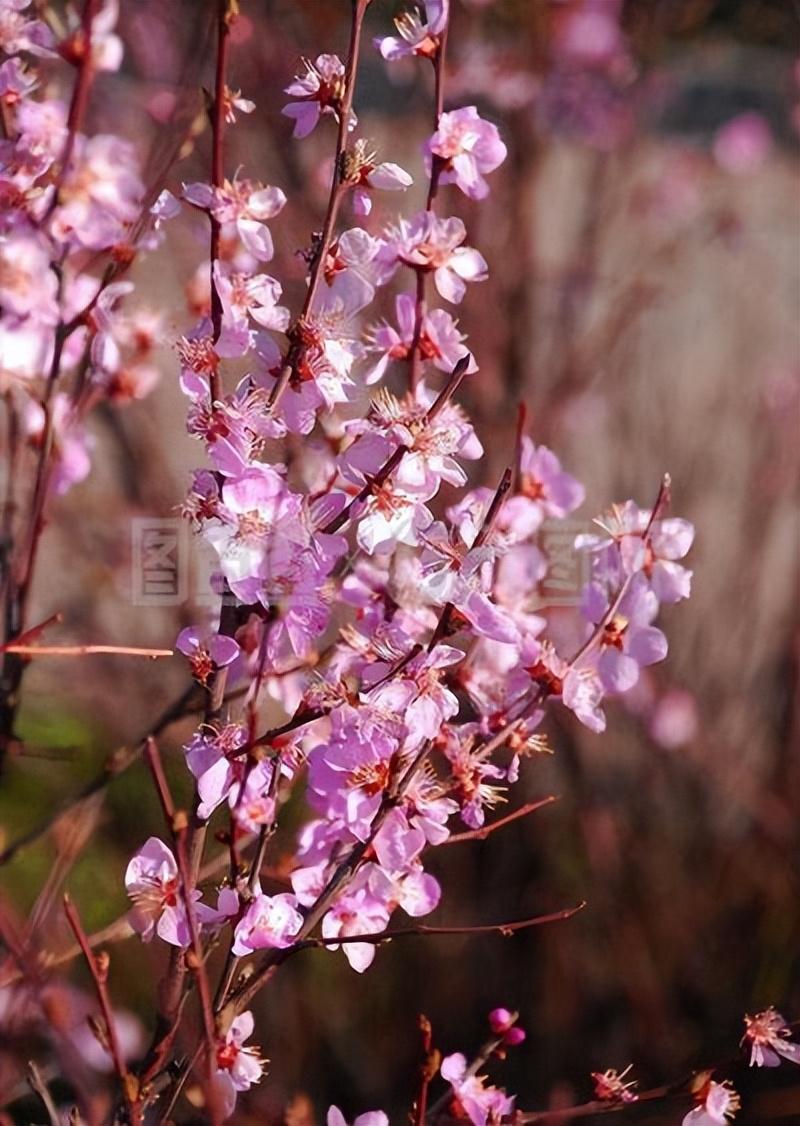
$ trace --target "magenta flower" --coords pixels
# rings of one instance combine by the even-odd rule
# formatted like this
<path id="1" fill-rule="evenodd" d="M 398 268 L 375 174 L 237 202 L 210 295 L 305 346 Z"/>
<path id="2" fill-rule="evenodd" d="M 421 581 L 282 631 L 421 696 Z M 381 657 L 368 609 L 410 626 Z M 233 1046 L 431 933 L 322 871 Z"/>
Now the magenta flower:
<path id="1" fill-rule="evenodd" d="M 495 1035 L 502 1035 L 504 1043 L 510 1046 L 515 1046 L 523 1042 L 526 1038 L 526 1033 L 516 1022 L 514 1015 L 507 1009 L 501 1007 L 493 1010 L 489 1013 L 489 1024 L 492 1031 Z"/>
<path id="2" fill-rule="evenodd" d="M 388 724 L 369 708 L 354 708 L 346 705 L 336 709 L 331 716 L 331 732 L 326 742 L 318 745 L 309 754 L 309 796 L 315 807 L 327 816 L 341 819 L 359 838 L 365 838 L 371 821 L 378 809 L 391 777 L 391 760 L 398 748 L 399 723 L 393 736 Z"/>
<path id="3" fill-rule="evenodd" d="M 296 906 L 297 902 L 296 897 L 289 893 L 282 893 L 271 897 L 260 893 L 255 897 L 235 929 L 232 951 L 238 956 L 243 956 L 263 948 L 285 948 L 291 945 L 302 925 L 303 919 Z"/>
<path id="4" fill-rule="evenodd" d="M 364 700 L 402 718 L 408 732 L 406 747 L 410 749 L 419 745 L 427 739 L 435 738 L 444 722 L 457 713 L 459 705 L 455 694 L 442 684 L 443 670 L 462 661 L 465 654 L 451 646 L 439 644 L 431 651 L 420 654 L 411 661 L 401 675 L 365 693 Z"/>
<path id="5" fill-rule="evenodd" d="M 443 1058 L 440 1070 L 442 1077 L 450 1083 L 454 1099 L 465 1117 L 475 1126 L 486 1126 L 490 1123 L 498 1122 L 513 1110 L 514 1097 L 508 1097 L 503 1090 L 491 1085 L 487 1086 L 486 1076 L 469 1075 L 467 1061 L 462 1053 L 455 1053 Z"/>
<path id="6" fill-rule="evenodd" d="M 240 648 L 234 639 L 209 630 L 202 630 L 198 627 L 190 626 L 181 631 L 176 642 L 176 648 L 188 658 L 194 678 L 202 685 L 207 685 L 210 677 L 217 669 L 231 664 L 239 654 Z"/>
<path id="7" fill-rule="evenodd" d="M 229 797 L 233 785 L 243 777 L 246 768 L 243 756 L 235 757 L 234 752 L 247 742 L 247 729 L 240 724 L 229 724 L 218 731 L 212 727 L 200 728 L 183 748 L 186 755 L 187 766 L 197 781 L 197 790 L 200 801 L 197 814 L 202 818 L 208 818 L 216 807 Z"/>
<path id="8" fill-rule="evenodd" d="M 305 74 L 297 75 L 292 83 L 286 87 L 284 92 L 300 100 L 288 103 L 282 110 L 282 114 L 294 120 L 293 137 L 302 139 L 310 134 L 323 114 L 331 114 L 338 120 L 343 96 L 345 92 L 345 67 L 337 55 L 322 54 L 313 62 L 304 59 Z M 347 129 L 352 130 L 357 122 L 353 113 Z"/>
<path id="9" fill-rule="evenodd" d="M 506 158 L 507 150 L 495 125 L 481 118 L 475 106 L 467 106 L 456 110 L 442 113 L 438 120 L 437 129 L 424 147 L 429 171 L 433 155 L 441 160 L 440 184 L 454 183 L 465 195 L 473 199 L 484 199 L 488 194 L 489 188 L 483 176 L 495 170 Z"/>
<path id="10" fill-rule="evenodd" d="M 396 227 L 386 230 L 385 245 L 379 256 L 384 266 L 383 282 L 391 277 L 400 263 L 417 270 L 433 273 L 436 287 L 441 296 L 452 303 L 460 303 L 466 291 L 466 283 L 484 281 L 488 276 L 487 263 L 478 251 L 463 244 L 467 231 L 461 218 L 442 219 L 431 212 L 419 212 L 410 219 L 400 219 Z"/>
<path id="11" fill-rule="evenodd" d="M 260 1081 L 266 1067 L 266 1062 L 261 1059 L 259 1050 L 256 1046 L 244 1047 L 244 1042 L 253 1034 L 254 1020 L 251 1012 L 247 1011 L 234 1018 L 224 1038 L 217 1043 L 216 1054 L 217 1069 L 214 1078 L 214 1083 L 220 1098 L 223 1111 L 226 1117 L 233 1114 L 238 1093 L 248 1090 Z"/>

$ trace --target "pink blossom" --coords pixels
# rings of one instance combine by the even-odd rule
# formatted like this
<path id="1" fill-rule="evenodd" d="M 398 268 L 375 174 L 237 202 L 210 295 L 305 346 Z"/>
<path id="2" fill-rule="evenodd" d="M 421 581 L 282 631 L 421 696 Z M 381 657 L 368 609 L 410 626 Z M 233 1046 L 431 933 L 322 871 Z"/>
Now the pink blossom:
<path id="1" fill-rule="evenodd" d="M 231 664 L 240 653 L 239 645 L 234 639 L 209 630 L 202 630 L 192 625 L 181 631 L 176 642 L 176 648 L 188 658 L 194 678 L 206 686 L 210 677 L 217 669 Z"/>
<path id="2" fill-rule="evenodd" d="M 503 1090 L 487 1084 L 486 1076 L 469 1075 L 467 1061 L 462 1053 L 454 1053 L 444 1058 L 440 1069 L 442 1077 L 450 1083 L 453 1095 L 463 1113 L 474 1126 L 486 1126 L 499 1121 L 513 1110 L 514 1098 L 506 1095 Z"/>
<path id="3" fill-rule="evenodd" d="M 728 1126 L 728 1122 L 734 1118 L 740 1106 L 740 1100 L 737 1093 L 728 1082 L 719 1083 L 712 1080 L 704 1088 L 698 1097 L 700 1103 L 684 1117 L 682 1126 Z"/>
<path id="4" fill-rule="evenodd" d="M 488 194 L 489 188 L 483 176 L 495 170 L 506 158 L 507 150 L 495 125 L 481 118 L 474 105 L 440 114 L 436 130 L 426 145 L 425 151 L 429 167 L 433 156 L 438 157 L 441 162 L 440 184 L 454 183 L 466 196 L 475 199 L 484 199 Z"/>
<path id="5" fill-rule="evenodd" d="M 597 660 L 597 671 L 605 689 L 610 692 L 626 692 L 637 683 L 640 668 L 663 660 L 667 653 L 667 641 L 663 632 L 651 624 L 658 611 L 658 601 L 644 579 L 637 575 L 631 583 L 611 620 L 606 620 L 610 602 L 599 583 L 590 583 L 584 592 L 583 611 L 592 623 L 604 623 L 599 640 L 599 656 Z"/>
<path id="6" fill-rule="evenodd" d="M 235 757 L 234 753 L 247 742 L 247 729 L 239 724 L 229 724 L 218 730 L 212 727 L 201 728 L 183 748 L 186 755 L 187 766 L 197 781 L 197 791 L 199 799 L 198 814 L 201 818 L 208 818 L 216 807 L 229 796 L 234 783 L 241 780 L 246 768 L 243 757 Z"/>
<path id="7" fill-rule="evenodd" d="M 389 914 L 385 906 L 363 887 L 353 892 L 340 896 L 334 905 L 324 916 L 322 922 L 322 933 L 325 938 L 351 937 L 363 934 L 373 934 L 383 931 L 389 920 Z M 362 974 L 371 964 L 375 955 L 375 945 L 371 943 L 347 942 L 342 947 L 345 955 L 352 968 Z M 330 944 L 329 949 L 337 949 L 337 944 Z"/>
<path id="8" fill-rule="evenodd" d="M 433 517 L 419 496 L 409 495 L 389 480 L 383 485 L 374 489 L 365 503 L 363 514 L 359 519 L 357 535 L 359 544 L 368 554 L 391 552 L 399 542 L 413 546 L 419 542 L 419 533 L 432 522 Z"/>
<path id="9" fill-rule="evenodd" d="M 54 211 L 50 226 L 53 237 L 73 248 L 82 247 L 96 251 L 124 244 L 140 214 L 144 193 L 138 158 L 132 145 L 115 136 L 102 134 L 88 138 L 78 135 L 71 164 L 65 179 L 62 194 L 63 201 Z"/>
<path id="10" fill-rule="evenodd" d="M 29 19 L 23 14 L 30 4 L 30 0 L 3 0 L 0 10 L 0 49 L 10 55 L 20 51 L 26 51 L 38 56 L 48 56 L 54 53 L 55 42 L 52 32 L 43 21 L 36 19 Z"/>
<path id="11" fill-rule="evenodd" d="M 236 781 L 232 784 L 228 795 L 232 814 L 238 826 L 245 832 L 256 833 L 262 826 L 269 826 L 274 823 L 276 812 L 276 801 L 271 791 L 274 775 L 274 767 L 270 762 L 262 761 L 252 765 L 242 782 Z"/>
<path id="12" fill-rule="evenodd" d="M 354 189 L 353 208 L 355 213 L 360 216 L 366 216 L 370 214 L 372 206 L 370 191 L 374 189 L 394 191 L 405 190 L 413 183 L 413 178 L 403 169 L 394 162 L 378 162 L 376 152 L 370 150 L 365 140 L 359 139 L 346 155 L 342 172 L 344 181 Z"/>
<path id="13" fill-rule="evenodd" d="M 238 1093 L 249 1089 L 260 1081 L 266 1067 L 266 1062 L 261 1059 L 259 1050 L 256 1046 L 244 1047 L 244 1042 L 253 1034 L 254 1020 L 251 1012 L 247 1011 L 234 1018 L 223 1039 L 219 1040 L 216 1047 L 216 1059 L 217 1069 L 214 1078 L 215 1087 L 220 1097 L 223 1111 L 226 1117 L 233 1114 Z"/>
<path id="14" fill-rule="evenodd" d="M 559 459 L 551 450 L 543 445 L 536 447 L 529 437 L 523 436 L 521 445 L 519 491 L 505 502 L 498 524 L 499 528 L 506 530 L 517 540 L 526 539 L 538 529 L 546 518 L 562 519 L 571 513 L 583 503 L 585 491 L 581 483 L 562 469 Z"/>
<path id="15" fill-rule="evenodd" d="M 370 1111 L 357 1116 L 353 1121 L 351 1126 L 389 1126 L 389 1120 L 386 1114 L 381 1111 Z M 339 1108 L 333 1105 L 329 1108 L 326 1120 L 326 1126 L 349 1126 Z"/>
<path id="16" fill-rule="evenodd" d="M 642 573 L 658 601 L 672 604 L 690 595 L 692 572 L 676 562 L 688 553 L 694 538 L 694 526 L 687 520 L 674 518 L 652 521 L 650 510 L 640 508 L 630 499 L 622 505 L 616 505 L 607 515 L 595 521 L 605 535 L 585 534 L 576 538 L 576 548 L 594 553 L 593 572 L 601 582 L 619 583 L 624 577 Z"/>
<path id="17" fill-rule="evenodd" d="M 733 118 L 718 130 L 713 140 L 713 155 L 719 166 L 728 172 L 739 175 L 755 172 L 762 166 L 773 145 L 772 132 L 768 123 L 760 113 L 748 112 Z"/>
<path id="18" fill-rule="evenodd" d="M 70 396 L 63 392 L 57 392 L 53 397 L 50 409 L 52 417 L 53 447 L 48 485 L 50 491 L 56 495 L 64 495 L 72 486 L 87 478 L 91 468 L 90 451 L 93 441 L 76 412 Z M 26 399 L 23 410 L 23 425 L 29 442 L 36 448 L 43 442 L 45 428 L 45 414 L 41 405 L 31 399 Z"/>
<path id="19" fill-rule="evenodd" d="M 399 36 L 389 36 L 375 39 L 375 45 L 386 60 L 393 60 L 407 56 L 416 56 L 428 58 L 434 58 L 439 50 L 440 38 L 447 24 L 449 13 L 449 0 L 425 0 L 424 13 L 420 10 L 410 9 L 395 18 L 395 26 Z"/>
<path id="20" fill-rule="evenodd" d="M 466 229 L 461 219 L 455 217 L 444 219 L 427 211 L 418 213 L 410 219 L 400 219 L 396 226 L 388 229 L 385 234 L 385 246 L 379 257 L 384 266 L 383 282 L 391 277 L 400 263 L 417 270 L 433 273 L 436 288 L 442 297 L 454 303 L 460 303 L 466 291 L 466 283 L 484 281 L 488 276 L 487 263 L 478 251 L 470 247 L 462 245 L 466 237 Z"/>
<path id="21" fill-rule="evenodd" d="M 782 1016 L 771 1006 L 753 1017 L 745 1016 L 746 1031 L 741 1043 L 750 1047 L 750 1066 L 758 1066 L 775 1067 L 779 1065 L 781 1057 L 800 1064 L 800 1045 L 791 1040 L 792 1030 Z"/>
<path id="22" fill-rule="evenodd" d="M 39 85 L 35 74 L 25 68 L 19 58 L 14 57 L 8 59 L 0 65 L 0 100 L 8 107 L 13 107 L 29 95 Z"/>
<path id="23" fill-rule="evenodd" d="M 280 213 L 286 202 L 286 197 L 281 189 L 236 177 L 232 181 L 226 179 L 220 188 L 203 183 L 194 183 L 184 186 L 183 197 L 195 207 L 210 212 L 222 224 L 232 224 L 245 249 L 259 261 L 268 261 L 273 257 L 274 249 L 271 233 L 265 223 Z"/>
<path id="24" fill-rule="evenodd" d="M 297 901 L 294 895 L 286 892 L 271 897 L 263 894 L 256 895 L 235 929 L 232 951 L 238 956 L 243 956 L 263 948 L 285 948 L 291 945 L 302 925 L 303 919 L 296 907 Z"/>
<path id="25" fill-rule="evenodd" d="M 331 114 L 338 120 L 345 89 L 345 67 L 337 55 L 321 54 L 313 62 L 304 59 L 305 73 L 297 76 L 284 92 L 300 100 L 288 103 L 281 112 L 294 120 L 293 137 L 302 139 L 311 133 L 322 115 Z M 352 112 L 347 128 L 352 131 L 357 121 Z"/>
<path id="26" fill-rule="evenodd" d="M 385 321 L 372 327 L 366 335 L 368 351 L 380 354 L 378 361 L 365 375 L 366 384 L 373 384 L 381 379 L 391 361 L 405 361 L 409 357 L 415 334 L 415 298 L 410 294 L 400 294 L 395 299 L 396 328 Z M 425 311 L 422 322 L 418 345 L 423 362 L 431 362 L 438 369 L 449 373 L 463 356 L 470 355 L 468 375 L 477 371 L 477 365 L 464 344 L 466 337 L 458 331 L 457 322 L 443 308 Z"/>
<path id="27" fill-rule="evenodd" d="M 178 869 L 173 853 L 157 837 L 150 837 L 129 862 L 125 875 L 126 892 L 135 904 L 129 918 L 134 929 L 146 943 L 156 934 L 165 941 L 174 945 L 185 946 L 191 942 L 185 906 L 181 893 Z M 193 898 L 199 898 L 200 892 L 193 892 Z"/>
<path id="28" fill-rule="evenodd" d="M 233 91 L 227 86 L 224 91 L 225 109 L 225 119 L 228 124 L 234 124 L 236 121 L 236 112 L 247 114 L 252 113 L 256 108 L 255 104 L 252 100 L 242 97 L 240 90 Z"/>
<path id="29" fill-rule="evenodd" d="M 590 1073 L 593 1081 L 595 1098 L 602 1101 L 613 1102 L 631 1103 L 637 1101 L 639 1096 L 632 1090 L 638 1083 L 634 1080 L 626 1081 L 626 1077 L 632 1069 L 633 1065 L 631 1064 L 619 1073 L 614 1069 L 609 1069 L 602 1073 L 596 1072 Z"/>
<path id="30" fill-rule="evenodd" d="M 439 644 L 431 651 L 420 654 L 408 663 L 402 674 L 377 686 L 365 694 L 366 701 L 401 718 L 408 731 L 407 748 L 416 747 L 425 740 L 435 738 L 443 722 L 458 712 L 458 700 L 451 690 L 442 684 L 443 670 L 463 661 L 464 653 L 448 645 Z"/>

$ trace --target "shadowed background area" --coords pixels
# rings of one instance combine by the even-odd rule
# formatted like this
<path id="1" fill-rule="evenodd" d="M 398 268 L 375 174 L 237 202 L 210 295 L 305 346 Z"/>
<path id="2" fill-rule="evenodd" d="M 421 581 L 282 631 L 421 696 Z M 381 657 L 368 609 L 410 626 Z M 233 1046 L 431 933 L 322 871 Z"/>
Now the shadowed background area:
<path id="1" fill-rule="evenodd" d="M 466 382 L 462 397 L 486 446 L 480 483 L 498 480 L 513 444 L 517 404 L 526 403 L 531 436 L 552 448 L 588 489 L 576 531 L 615 500 L 652 504 L 664 471 L 672 475 L 674 511 L 695 523 L 693 599 L 665 613 L 670 656 L 610 710 L 608 731 L 597 738 L 559 711 L 544 721 L 554 754 L 526 761 L 514 804 L 556 794 L 558 802 L 492 836 L 433 853 L 431 867 L 446 892 L 432 922 L 480 923 L 532 915 L 587 901 L 575 919 L 518 936 L 422 939 L 382 948 L 363 979 L 337 954 L 313 951 L 291 960 L 254 1007 L 273 1077 L 241 1099 L 236 1121 L 310 1123 L 333 1101 L 350 1115 L 379 1105 L 401 1123 L 415 1094 L 420 1056 L 417 1014 L 427 1013 L 442 1051 L 476 1051 L 486 1034 L 486 1013 L 498 1004 L 519 1010 L 529 1038 L 491 1071 L 526 1110 L 571 1105 L 591 1097 L 590 1072 L 632 1063 L 644 1089 L 735 1056 L 744 1014 L 774 1004 L 789 1019 L 800 1018 L 798 867 L 800 840 L 800 660 L 797 487 L 800 452 L 798 137 L 800 118 L 797 8 L 784 0 L 630 0 L 621 7 L 626 43 L 606 56 L 589 45 L 579 65 L 556 50 L 571 0 L 455 2 L 445 105 L 473 104 L 499 125 L 510 152 L 481 205 L 445 192 L 442 207 L 460 215 L 489 264 L 490 280 L 472 288 L 458 313 L 481 370 Z M 58 639 L 170 647 L 179 628 L 197 619 L 200 581 L 190 568 L 188 599 L 174 606 L 134 606 L 132 536 L 137 521 L 173 517 L 201 451 L 186 435 L 172 340 L 189 326 L 184 286 L 208 251 L 204 217 L 187 215 L 173 227 L 165 250 L 136 266 L 138 298 L 161 313 L 160 382 L 150 399 L 94 420 L 94 474 L 52 509 L 32 620 L 63 612 Z M 321 221 L 334 134 L 326 127 L 299 143 L 279 111 L 300 57 L 346 48 L 348 5 L 248 0 L 236 33 L 231 82 L 258 106 L 233 134 L 226 167 L 284 188 L 290 203 L 272 226 L 286 301 L 296 311 L 303 293 L 303 250 Z M 0 795 L 0 848 L 42 819 L 116 748 L 131 744 L 186 685 L 182 661 L 130 666 L 112 659 L 31 666 L 19 725 L 27 748 L 12 761 Z M 153 192 L 205 177 L 210 154 L 199 88 L 211 82 L 211 23 L 206 4 L 124 4 L 120 28 L 129 54 L 120 74 L 101 78 L 92 104 L 93 119 L 141 142 Z M 104 927 L 127 909 L 121 875 L 133 849 L 162 823 L 148 776 L 140 763 L 0 870 L 4 897 L 22 915 L 49 874 L 54 887 L 38 924 L 50 949 L 67 943 L 56 895 L 65 879 L 90 929 Z M 420 145 L 431 130 L 432 76 L 421 62 L 387 71 L 368 38 L 389 32 L 395 5 L 374 0 L 356 106 L 364 136 L 416 177 L 407 197 L 378 199 L 369 227 L 425 204 Z M 129 941 L 114 950 L 112 984 L 119 1004 L 148 1020 L 161 951 Z M 786 1063 L 779 1076 L 736 1076 L 737 1086 L 755 1091 L 737 1122 L 787 1124 L 800 1119 L 800 1082 Z M 165 732 L 161 746 L 178 792 L 189 719 Z M 292 810 L 276 841 L 272 867 L 279 884 L 302 810 Z M 625 1121 L 678 1123 L 688 1104 L 626 1112 Z M 16 1082 L 0 1050 L 0 1085 Z"/>

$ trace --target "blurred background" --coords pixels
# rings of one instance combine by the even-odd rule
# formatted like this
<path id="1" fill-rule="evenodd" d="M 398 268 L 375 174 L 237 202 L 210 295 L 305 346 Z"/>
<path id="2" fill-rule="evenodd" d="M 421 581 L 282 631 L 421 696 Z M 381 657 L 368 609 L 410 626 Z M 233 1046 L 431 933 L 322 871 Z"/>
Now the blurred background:
<path id="1" fill-rule="evenodd" d="M 432 1020 L 437 1047 L 471 1054 L 486 1036 L 486 1013 L 498 1004 L 519 1010 L 528 1040 L 491 1071 L 525 1109 L 556 1108 L 591 1098 L 590 1072 L 630 1064 L 644 1088 L 735 1055 L 744 1015 L 774 1004 L 789 1019 L 800 1019 L 800 640 L 797 482 L 800 454 L 799 6 L 789 0 L 453 0 L 445 106 L 472 104 L 499 125 L 510 152 L 482 205 L 444 188 L 439 210 L 459 214 L 491 268 L 488 282 L 472 287 L 458 313 L 481 368 L 462 394 L 487 449 L 480 483 L 498 479 L 512 442 L 518 401 L 527 403 L 530 431 L 588 486 L 582 521 L 629 497 L 652 504 L 663 472 L 672 474 L 674 511 L 696 524 L 693 600 L 666 611 L 670 657 L 609 711 L 608 731 L 598 738 L 555 709 L 544 722 L 555 754 L 528 761 L 512 804 L 556 793 L 559 803 L 490 837 L 431 856 L 446 895 L 432 922 L 476 923 L 536 914 L 587 901 L 573 920 L 510 938 L 438 939 L 381 948 L 374 970 L 359 978 L 339 954 L 311 953 L 292 960 L 257 1004 L 257 1027 L 273 1076 L 241 1101 L 237 1121 L 309 1123 L 334 1101 L 350 1116 L 378 1105 L 402 1123 L 416 1090 L 421 1011 Z M 174 516 L 201 450 L 185 435 L 173 340 L 191 324 L 185 288 L 208 249 L 203 217 L 186 215 L 169 232 L 167 248 L 136 265 L 137 301 L 159 313 L 159 384 L 148 399 L 95 417 L 93 475 L 52 508 L 31 620 L 65 614 L 52 639 L 171 647 L 178 629 L 198 618 L 193 596 L 176 606 L 134 606 L 132 535 L 136 520 Z M 321 222 L 334 137 L 328 119 L 304 142 L 291 141 L 282 92 L 303 56 L 346 51 L 349 4 L 244 0 L 234 38 L 231 84 L 258 105 L 231 133 L 226 168 L 284 188 L 290 201 L 272 227 L 287 304 L 297 311 L 304 290 L 301 251 Z M 20 729 L 26 741 L 0 789 L 0 834 L 5 845 L 36 824 L 120 747 L 132 744 L 186 685 L 181 661 L 137 665 L 109 660 L 34 663 L 28 671 Z M 140 144 L 153 192 L 205 177 L 210 153 L 199 89 L 213 81 L 212 5 L 195 0 L 122 5 L 123 69 L 98 80 L 92 107 L 96 129 L 114 127 Z M 121 876 L 132 850 L 162 823 L 145 769 L 138 765 L 0 870 L 2 894 L 22 918 L 45 882 L 68 885 L 90 930 L 103 927 L 126 910 Z M 420 145 L 432 129 L 432 73 L 422 61 L 386 68 L 369 41 L 390 32 L 397 4 L 373 0 L 356 103 L 362 134 L 416 177 L 408 196 L 378 198 L 368 228 L 425 205 Z M 150 1027 L 153 978 L 164 951 L 129 942 L 115 949 L 111 982 L 118 1002 Z M 786 1063 L 777 1077 L 736 1075 L 737 1086 L 757 1088 L 737 1122 L 800 1122 L 800 1075 Z M 39 933 L 50 950 L 66 944 L 56 895 L 40 906 Z M 626 1112 L 627 1121 L 678 1123 L 689 1104 Z M 191 718 L 161 737 L 170 766 L 178 766 Z M 0 1083 L 6 1096 L 20 1080 L 0 1047 Z M 276 845 L 276 872 L 292 849 L 289 831 Z"/>

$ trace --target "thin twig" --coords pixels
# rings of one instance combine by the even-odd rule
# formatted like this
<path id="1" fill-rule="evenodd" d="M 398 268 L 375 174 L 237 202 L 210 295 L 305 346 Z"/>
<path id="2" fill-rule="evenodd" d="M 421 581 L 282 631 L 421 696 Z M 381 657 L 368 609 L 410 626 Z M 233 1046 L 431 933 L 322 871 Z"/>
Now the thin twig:
<path id="1" fill-rule="evenodd" d="M 48 1115 L 50 1126 L 61 1126 L 61 1118 L 55 1103 L 50 1093 L 45 1080 L 35 1062 L 31 1060 L 27 1065 L 27 1079 L 31 1088 L 41 1101 Z"/>
<path id="2" fill-rule="evenodd" d="M 170 830 L 175 850 L 181 885 L 181 890 L 191 941 L 191 949 L 185 956 L 185 960 L 196 977 L 202 1013 L 207 1055 L 207 1095 L 209 1110 L 215 1124 L 222 1121 L 222 1111 L 215 1093 L 214 1083 L 216 1039 L 212 1000 L 193 894 L 195 885 L 190 869 L 187 853 L 188 820 L 184 812 L 176 809 L 166 778 L 157 744 L 154 738 L 148 738 L 145 750 L 145 758 L 151 770 L 165 817 Z"/>
<path id="3" fill-rule="evenodd" d="M 421 268 L 416 270 L 416 285 L 414 326 L 409 356 L 409 381 L 412 392 L 416 392 L 421 376 L 422 362 L 421 336 L 427 309 L 426 297 L 427 271 Z M 444 84 L 445 62 L 448 30 L 449 22 L 441 32 L 437 49 L 431 60 L 433 65 L 435 86 L 433 122 L 435 131 L 438 127 L 444 104 Z M 426 202 L 426 211 L 433 212 L 438 191 L 443 162 L 439 155 L 433 154 L 431 160 L 431 171 Z"/>
<path id="4" fill-rule="evenodd" d="M 152 659 L 171 657 L 175 654 L 172 649 L 156 649 L 98 644 L 90 644 L 70 646 L 51 646 L 29 645 L 13 642 L 0 646 L 0 652 L 5 652 L 23 655 L 29 658 L 39 656 L 55 656 L 68 657 L 90 655 L 119 655 L 141 657 Z"/>
<path id="5" fill-rule="evenodd" d="M 441 843 L 441 846 L 463 843 L 476 840 L 483 841 L 496 831 L 503 827 L 559 800 L 554 794 L 534 802 L 529 802 L 505 816 L 491 823 L 477 829 L 451 835 Z"/>
<path id="6" fill-rule="evenodd" d="M 224 140 L 226 105 L 226 80 L 230 40 L 230 25 L 233 15 L 230 0 L 218 0 L 217 37 L 214 100 L 211 114 L 212 152 L 211 184 L 217 190 L 224 184 Z M 211 210 L 209 214 L 211 232 L 209 257 L 210 265 L 212 338 L 215 345 L 222 333 L 223 307 L 214 276 L 214 268 L 220 257 L 221 223 Z M 209 393 L 211 405 L 220 399 L 221 391 L 219 372 L 216 364 L 211 367 L 209 379 Z"/>
<path id="7" fill-rule="evenodd" d="M 439 1069 L 440 1054 L 432 1048 L 432 1027 L 430 1021 L 424 1014 L 420 1014 L 419 1025 L 422 1037 L 422 1046 L 423 1058 L 420 1068 L 420 1080 L 419 1087 L 413 1110 L 413 1126 L 423 1126 L 426 1118 L 429 1086 Z"/>
<path id="8" fill-rule="evenodd" d="M 352 0 L 352 16 L 342 95 L 336 108 L 338 119 L 337 137 L 329 195 L 322 231 L 314 248 L 314 256 L 302 309 L 290 334 L 292 341 L 285 365 L 268 401 L 268 409 L 274 411 L 288 387 L 302 356 L 301 330 L 312 309 L 324 271 L 340 206 L 348 188 L 343 176 L 349 129 L 358 68 L 361 37 L 364 15 L 371 0 Z"/>
<path id="9" fill-rule="evenodd" d="M 94 984 L 104 1024 L 104 1033 L 115 1071 L 119 1079 L 122 1093 L 131 1126 L 139 1126 L 142 1120 L 138 1081 L 127 1069 L 118 1036 L 112 1005 L 107 986 L 110 959 L 104 951 L 95 955 L 90 947 L 77 910 L 66 894 L 63 900 L 64 912 L 84 956 Z"/>

